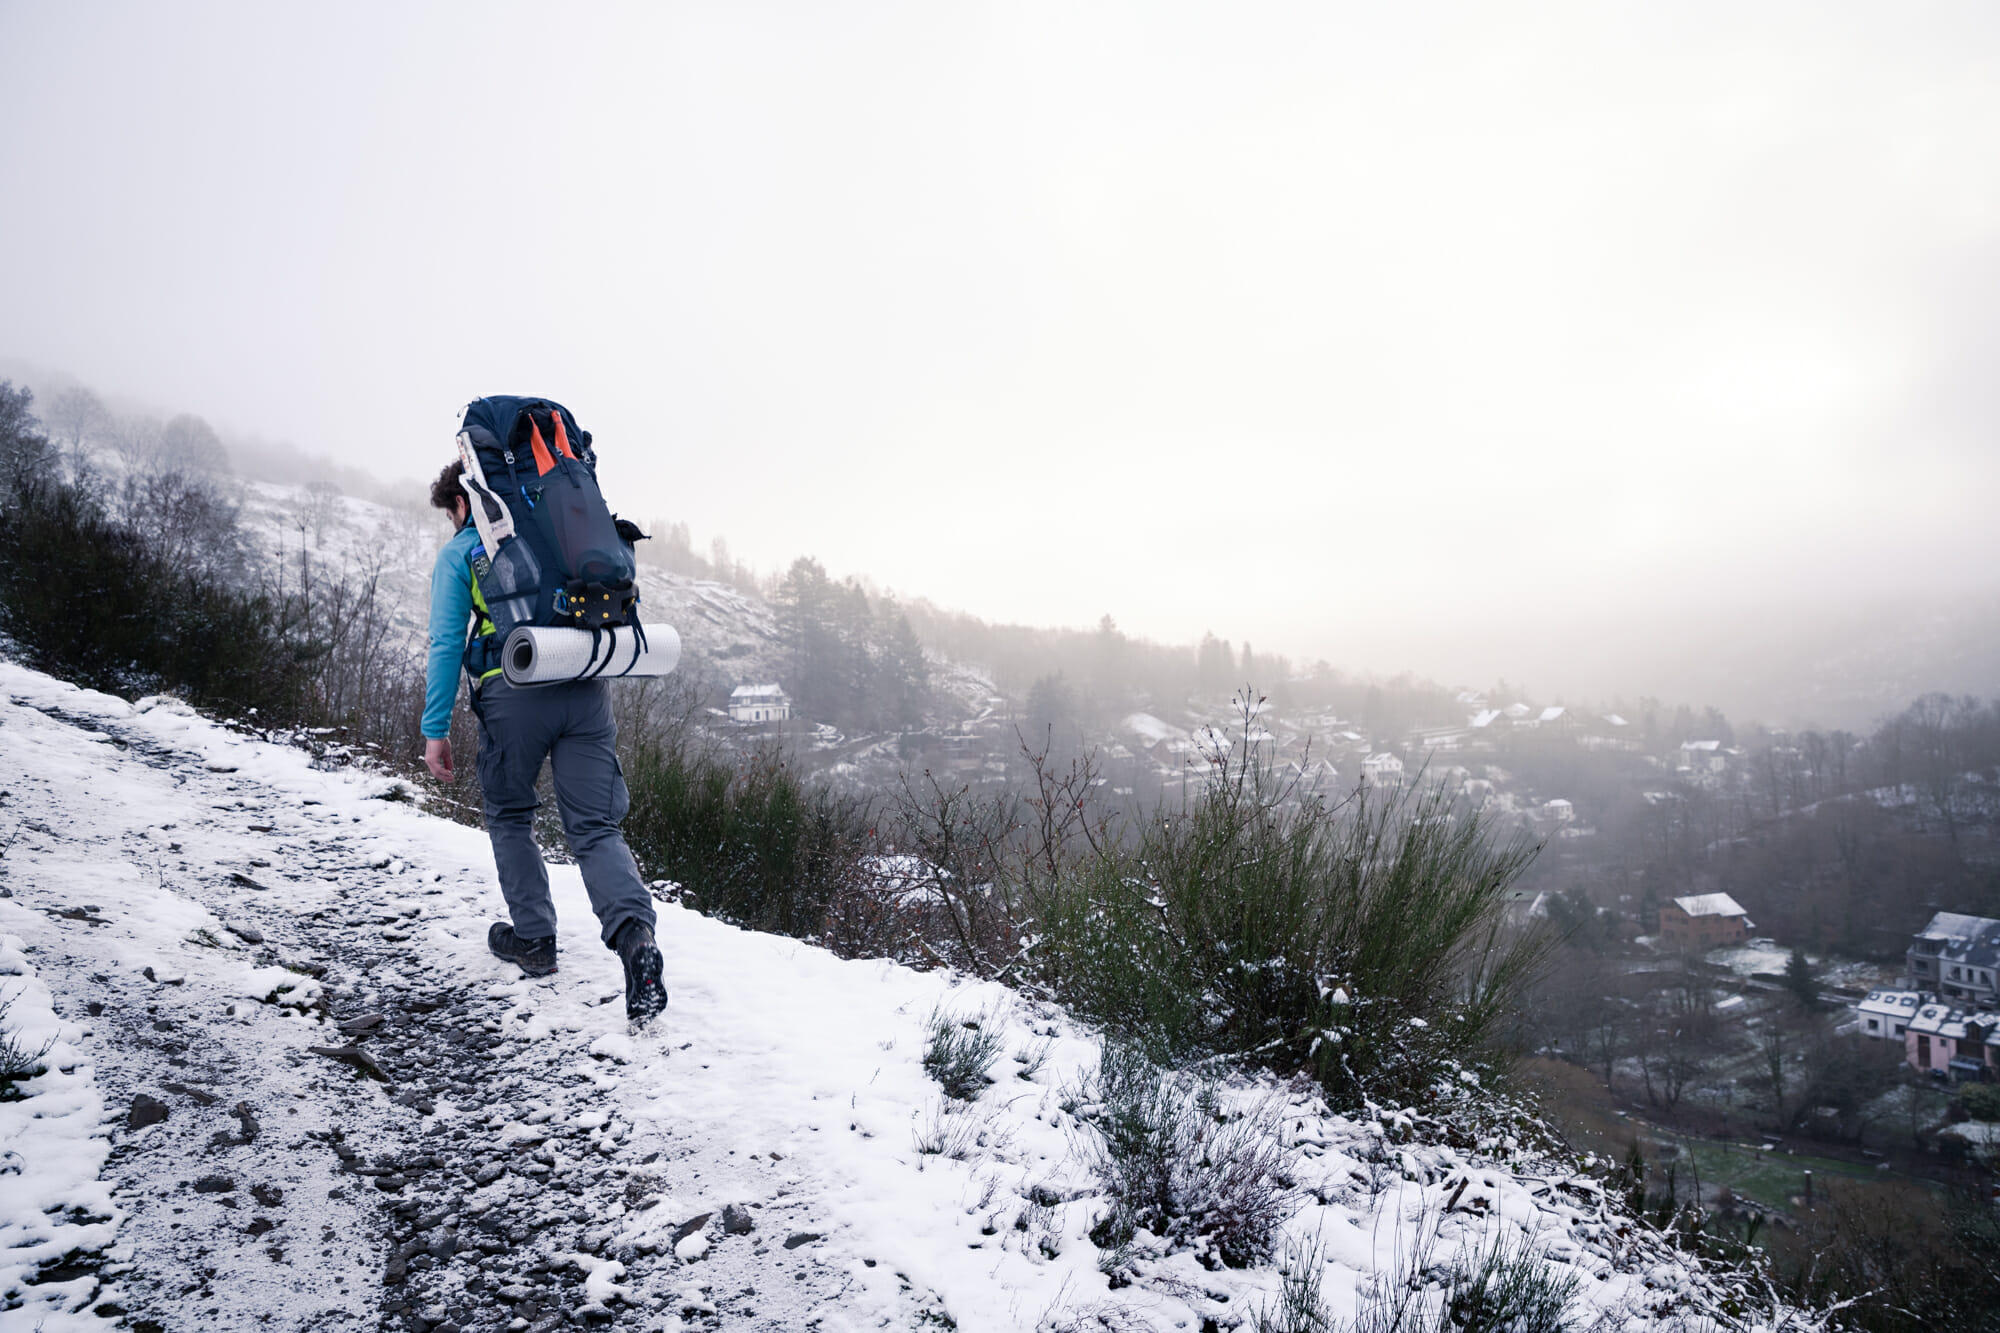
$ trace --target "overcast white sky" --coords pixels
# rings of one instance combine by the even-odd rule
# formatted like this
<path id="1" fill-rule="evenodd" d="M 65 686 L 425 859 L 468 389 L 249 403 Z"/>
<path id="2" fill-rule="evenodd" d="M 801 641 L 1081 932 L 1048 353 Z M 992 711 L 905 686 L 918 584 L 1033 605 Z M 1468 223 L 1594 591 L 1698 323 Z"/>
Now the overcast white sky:
<path id="1" fill-rule="evenodd" d="M 1179 4 L 87 5 L 0 1 L 0 352 L 125 396 L 417 480 L 448 460 L 459 409 L 483 392 L 559 396 L 597 435 L 612 496 L 628 512 L 676 516 L 767 569 L 799 555 L 991 618 L 1086 625 L 1108 610 L 1130 631 L 1183 642 L 1208 629 L 1267 650 L 1484 682 L 1631 642 L 1634 609 L 1689 625 L 1693 606 L 1751 615 L 1991 581 L 2000 457 L 2000 6 L 1965 4 Z"/>

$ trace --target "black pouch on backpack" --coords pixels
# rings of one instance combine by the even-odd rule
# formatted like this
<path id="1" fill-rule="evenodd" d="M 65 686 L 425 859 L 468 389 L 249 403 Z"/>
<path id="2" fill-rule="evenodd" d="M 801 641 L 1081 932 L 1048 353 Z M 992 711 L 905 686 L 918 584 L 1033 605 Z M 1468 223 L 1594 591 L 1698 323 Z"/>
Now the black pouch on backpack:
<path id="1" fill-rule="evenodd" d="M 612 516 L 597 482 L 592 437 L 564 406 L 546 399 L 494 395 L 468 406 L 461 436 L 461 453 L 481 472 L 479 494 L 504 501 L 510 533 L 495 538 L 485 556 L 490 571 L 478 581 L 493 628 L 478 661 L 498 667 L 500 644 L 517 625 L 558 626 L 597 629 L 637 623 L 638 593 L 633 541 L 642 538 L 636 526 Z M 467 645 L 467 669 L 474 669 L 475 645 Z"/>

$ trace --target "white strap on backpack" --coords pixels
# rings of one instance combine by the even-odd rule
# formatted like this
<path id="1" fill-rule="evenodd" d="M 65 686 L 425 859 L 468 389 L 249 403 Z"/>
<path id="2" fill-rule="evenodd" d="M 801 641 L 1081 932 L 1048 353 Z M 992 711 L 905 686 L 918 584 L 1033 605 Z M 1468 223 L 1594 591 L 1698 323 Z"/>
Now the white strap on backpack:
<path id="1" fill-rule="evenodd" d="M 507 505 L 490 490 L 468 432 L 462 430 L 457 437 L 457 446 L 464 465 L 459 483 L 468 496 L 471 515 L 486 551 L 491 555 L 499 551 L 501 543 L 515 537 L 514 521 Z"/>

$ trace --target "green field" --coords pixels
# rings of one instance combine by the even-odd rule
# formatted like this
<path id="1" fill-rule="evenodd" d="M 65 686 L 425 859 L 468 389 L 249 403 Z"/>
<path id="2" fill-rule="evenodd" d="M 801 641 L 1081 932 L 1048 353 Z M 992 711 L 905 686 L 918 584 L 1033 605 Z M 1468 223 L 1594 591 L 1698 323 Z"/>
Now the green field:
<path id="1" fill-rule="evenodd" d="M 1776 1152 L 1760 1152 L 1753 1147 L 1696 1139 L 1666 1139 L 1680 1147 L 1678 1155 L 1653 1157 L 1656 1171 L 1676 1163 L 1677 1187 L 1684 1193 L 1693 1186 L 1689 1175 L 1697 1175 L 1705 1195 L 1725 1185 L 1741 1197 L 1770 1210 L 1790 1212 L 1794 1199 L 1804 1194 L 1807 1170 L 1818 1185 L 1831 1180 L 1857 1180 L 1876 1184 L 1891 1178 L 1891 1174 L 1860 1163 Z"/>
<path id="2" fill-rule="evenodd" d="M 1675 1166 L 1676 1192 L 1683 1201 L 1691 1200 L 1697 1177 L 1706 1202 L 1713 1205 L 1716 1189 L 1725 1186 L 1756 1207 L 1789 1213 L 1804 1190 L 1806 1170 L 1812 1171 L 1815 1182 L 1860 1182 L 1872 1185 L 1910 1184 L 1911 1178 L 1863 1164 L 1811 1156 L 1761 1152 L 1753 1145 L 1682 1137 L 1633 1117 L 1615 1106 L 1594 1075 L 1562 1062 L 1540 1059 L 1524 1062 L 1522 1074 L 1539 1095 L 1543 1109 L 1572 1147 L 1620 1163 L 1636 1135 L 1651 1169 L 1650 1188 L 1656 1192 L 1665 1188 L 1664 1171 L 1670 1165 Z M 1662 1144 L 1673 1144 L 1679 1151 L 1672 1157 L 1660 1151 Z"/>

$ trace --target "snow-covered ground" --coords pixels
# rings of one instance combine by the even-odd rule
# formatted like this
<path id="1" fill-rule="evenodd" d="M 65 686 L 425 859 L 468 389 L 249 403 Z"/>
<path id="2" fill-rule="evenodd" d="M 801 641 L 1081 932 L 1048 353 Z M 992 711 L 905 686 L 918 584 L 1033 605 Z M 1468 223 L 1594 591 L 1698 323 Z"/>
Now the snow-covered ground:
<path id="1" fill-rule="evenodd" d="M 1726 970 L 1736 977 L 1745 979 L 1755 976 L 1783 976 L 1789 964 L 1791 951 L 1764 939 L 1754 939 L 1741 945 L 1712 950 L 1704 955 L 1704 961 Z M 1900 974 L 1896 967 L 1811 953 L 1807 956 L 1821 985 L 1865 988 L 1893 983 Z"/>
<path id="2" fill-rule="evenodd" d="M 427 815 L 387 778 L 315 770 L 304 753 L 234 735 L 169 699 L 127 703 L 0 662 L 0 999 L 13 998 L 7 1029 L 49 1050 L 47 1071 L 0 1115 L 0 1327 L 552 1329 L 571 1321 L 647 1329 L 1248 1329 L 1281 1287 L 1277 1266 L 1214 1270 L 1141 1237 L 1114 1289 L 1087 1234 L 1107 1208 L 1094 1173 L 1085 1085 L 1098 1045 L 1065 1017 L 993 985 L 834 956 L 798 941 L 739 930 L 663 902 L 659 932 L 673 1004 L 662 1022 L 628 1032 L 616 960 L 601 946 L 574 868 L 551 867 L 563 928 L 561 971 L 529 981 L 483 947 L 498 901 L 483 833 Z M 1455 1254 L 1520 1242 L 1578 1284 L 1572 1322 L 1643 1329 L 1683 1320 L 1705 1283 L 1567 1166 L 1490 1144 L 1484 1153 L 1410 1142 L 1398 1118 L 1336 1118 L 1307 1091 L 1245 1085 L 1224 1102 L 1276 1141 L 1294 1210 L 1279 1250 L 1315 1265 L 1328 1307 L 1345 1319 L 1426 1253 L 1443 1265 Z M 936 1013 L 978 1021 L 1002 1040 L 990 1082 L 971 1104 L 948 1102 L 921 1062 Z"/>

